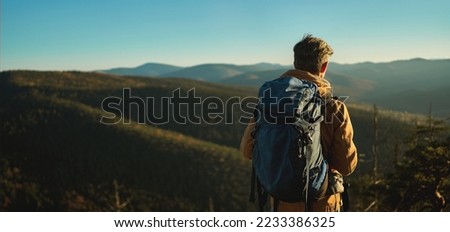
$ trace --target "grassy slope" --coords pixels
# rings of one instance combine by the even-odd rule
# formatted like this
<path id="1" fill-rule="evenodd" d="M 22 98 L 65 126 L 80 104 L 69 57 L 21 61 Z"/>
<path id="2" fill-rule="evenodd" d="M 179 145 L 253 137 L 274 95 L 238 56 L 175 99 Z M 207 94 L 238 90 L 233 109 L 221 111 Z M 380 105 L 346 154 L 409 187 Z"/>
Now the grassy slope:
<path id="1" fill-rule="evenodd" d="M 34 88 L 17 88 L 17 85 L 9 85 L 2 80 L 2 90 L 16 88 L 11 95 L 2 96 L 1 109 L 2 126 L 1 131 L 1 153 L 3 157 L 18 165 L 23 172 L 37 181 L 52 199 L 62 198 L 68 190 L 83 192 L 87 183 L 95 185 L 109 184 L 114 180 L 125 186 L 136 190 L 143 191 L 167 198 L 170 205 L 170 199 L 181 199 L 181 203 L 170 206 L 155 208 L 140 208 L 133 209 L 158 210 L 197 210 L 204 211 L 209 209 L 227 211 L 242 210 L 253 210 L 247 201 L 248 178 L 241 178 L 249 175 L 250 168 L 248 163 L 240 157 L 237 150 L 196 139 L 179 133 L 134 123 L 128 124 L 104 125 L 98 122 L 102 114 L 100 110 L 79 102 L 45 95 Z M 51 204 L 55 210 L 59 210 L 58 201 Z M 7 83 L 24 81 L 12 78 Z M 183 207 L 187 202 L 191 207 Z"/>

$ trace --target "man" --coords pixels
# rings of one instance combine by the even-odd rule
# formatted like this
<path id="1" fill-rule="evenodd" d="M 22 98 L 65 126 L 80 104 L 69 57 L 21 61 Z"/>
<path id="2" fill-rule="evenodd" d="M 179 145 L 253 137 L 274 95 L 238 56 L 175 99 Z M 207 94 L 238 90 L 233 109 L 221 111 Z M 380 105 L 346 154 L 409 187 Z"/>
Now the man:
<path id="1" fill-rule="evenodd" d="M 345 104 L 342 101 L 332 98 L 331 85 L 325 78 L 325 74 L 327 70 L 329 58 L 333 53 L 332 48 L 323 40 L 308 34 L 303 37 L 303 39 L 294 46 L 294 70 L 290 70 L 282 75 L 310 81 L 314 83 L 318 86 L 320 95 L 324 99 L 326 103 L 324 111 L 325 120 L 321 123 L 321 136 L 323 153 L 330 166 L 331 173 L 338 172 L 345 176 L 350 175 L 355 169 L 357 165 L 357 151 L 353 141 L 353 130 L 348 111 Z M 328 195 L 321 199 L 311 203 L 310 210 L 320 212 L 340 211 L 341 197 L 338 193 Z M 253 141 L 251 134 L 255 125 L 255 119 L 252 119 L 244 132 L 240 147 L 242 153 L 245 158 L 252 159 Z M 276 211 L 304 211 L 305 207 L 305 202 L 290 203 L 281 201 L 274 199 L 278 202 Z"/>

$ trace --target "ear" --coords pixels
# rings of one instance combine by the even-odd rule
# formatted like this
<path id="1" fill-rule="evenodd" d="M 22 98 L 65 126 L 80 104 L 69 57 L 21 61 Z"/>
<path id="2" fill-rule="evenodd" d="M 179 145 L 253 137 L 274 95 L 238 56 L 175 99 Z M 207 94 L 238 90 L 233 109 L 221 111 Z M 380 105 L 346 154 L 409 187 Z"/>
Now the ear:
<path id="1" fill-rule="evenodd" d="M 323 63 L 320 69 L 320 72 L 321 74 L 326 72 L 327 70 L 328 65 L 328 61 L 324 63 Z"/>
<path id="2" fill-rule="evenodd" d="M 293 65 L 295 70 L 296 68 L 297 70 L 297 61 L 294 60 Z"/>

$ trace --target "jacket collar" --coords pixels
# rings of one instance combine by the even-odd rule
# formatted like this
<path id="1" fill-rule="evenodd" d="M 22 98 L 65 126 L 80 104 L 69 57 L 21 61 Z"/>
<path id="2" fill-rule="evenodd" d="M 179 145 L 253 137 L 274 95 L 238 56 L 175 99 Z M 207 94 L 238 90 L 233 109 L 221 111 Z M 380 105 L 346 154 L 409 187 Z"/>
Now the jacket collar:
<path id="1" fill-rule="evenodd" d="M 306 71 L 294 69 L 288 71 L 281 75 L 283 77 L 289 76 L 304 80 L 310 81 L 317 85 L 318 86 L 320 95 L 325 98 L 328 98 L 332 96 L 332 88 L 330 82 L 325 79 Z"/>

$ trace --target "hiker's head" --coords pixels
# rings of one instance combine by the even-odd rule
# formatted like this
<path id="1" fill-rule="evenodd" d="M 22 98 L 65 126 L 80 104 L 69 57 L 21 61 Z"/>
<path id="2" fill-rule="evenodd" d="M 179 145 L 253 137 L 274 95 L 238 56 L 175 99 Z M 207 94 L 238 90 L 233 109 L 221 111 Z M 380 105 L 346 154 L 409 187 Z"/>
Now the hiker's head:
<path id="1" fill-rule="evenodd" d="M 325 74 L 328 64 L 329 57 L 333 54 L 333 49 L 323 40 L 319 38 L 314 37 L 310 34 L 306 34 L 293 48 L 294 54 L 294 65 L 295 69 L 303 70 L 315 74 L 322 76 Z"/>

